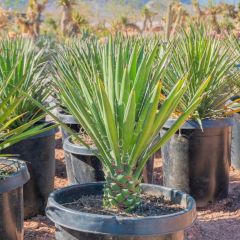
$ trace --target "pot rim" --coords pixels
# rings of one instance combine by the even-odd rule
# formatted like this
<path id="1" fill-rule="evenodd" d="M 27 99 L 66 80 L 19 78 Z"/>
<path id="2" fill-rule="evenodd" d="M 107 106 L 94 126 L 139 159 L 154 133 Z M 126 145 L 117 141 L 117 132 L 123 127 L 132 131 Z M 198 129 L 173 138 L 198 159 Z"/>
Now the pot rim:
<path id="1" fill-rule="evenodd" d="M 30 137 L 26 139 L 21 140 L 23 141 L 25 140 L 29 140 L 36 139 L 46 137 L 53 135 L 55 135 L 58 131 L 58 125 L 57 127 L 56 123 L 49 121 L 43 121 L 40 123 L 38 124 L 42 124 L 46 123 L 48 128 L 50 126 L 56 125 L 56 127 L 47 131 L 41 133 L 34 136 Z"/>
<path id="2" fill-rule="evenodd" d="M 202 122 L 202 128 L 205 129 L 222 128 L 231 127 L 235 125 L 235 121 L 233 117 L 226 117 L 228 118 L 210 119 L 203 119 Z M 180 129 L 201 129 L 198 122 L 194 120 L 187 120 L 182 126 Z M 171 119 L 166 120 L 168 121 L 164 124 L 163 128 L 168 129 L 172 127 L 172 126 L 176 121 L 176 119 L 169 118 Z"/>
<path id="3" fill-rule="evenodd" d="M 11 191 L 20 187 L 24 185 L 30 178 L 26 163 L 24 161 L 12 158 L 0 158 L 0 163 L 3 162 L 11 164 L 15 163 L 19 166 L 15 167 L 19 169 L 8 177 L 2 180 L 0 180 L 0 194 Z"/>
<path id="4" fill-rule="evenodd" d="M 57 111 L 57 118 L 59 118 L 59 120 L 66 124 L 80 125 L 78 121 L 75 119 L 73 115 L 69 114 L 65 114 L 64 115 L 63 110 L 60 106 Z"/>
<path id="5" fill-rule="evenodd" d="M 189 195 L 178 190 L 156 185 L 148 184 L 141 184 L 142 189 L 145 191 L 150 190 L 148 191 L 154 190 L 162 193 L 163 195 L 176 198 L 181 196 L 182 201 L 186 202 L 186 208 L 176 213 L 158 216 L 136 217 L 128 217 L 105 215 L 81 212 L 76 210 L 70 209 L 63 206 L 54 199 L 59 193 L 66 194 L 67 190 L 82 189 L 92 187 L 103 187 L 104 182 L 100 182 L 96 183 L 91 183 L 69 186 L 58 190 L 50 194 L 46 211 L 46 216 L 58 225 L 74 230 L 92 233 L 116 235 L 135 236 L 145 236 L 167 234 L 183 230 L 191 226 L 194 222 L 196 218 L 196 204 L 194 199 Z M 65 217 L 72 222 L 71 223 L 63 218 Z"/>
<path id="6" fill-rule="evenodd" d="M 96 156 L 95 152 L 97 151 L 97 148 L 88 148 L 82 145 L 72 143 L 70 140 L 70 138 L 73 136 L 71 136 L 67 137 L 64 141 L 63 147 L 64 151 L 66 151 L 70 153 L 81 155 L 88 156 Z"/>

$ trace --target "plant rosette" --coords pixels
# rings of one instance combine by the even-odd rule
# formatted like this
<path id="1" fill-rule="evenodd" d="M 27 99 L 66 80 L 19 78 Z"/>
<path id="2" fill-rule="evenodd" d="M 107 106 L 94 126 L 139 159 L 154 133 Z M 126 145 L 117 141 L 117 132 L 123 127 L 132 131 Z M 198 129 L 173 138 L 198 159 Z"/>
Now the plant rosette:
<path id="1" fill-rule="evenodd" d="M 101 54 L 97 60 L 92 56 L 83 65 L 78 62 L 84 60 L 85 48 L 73 48 L 70 55 L 60 51 L 54 60 L 54 68 L 58 73 L 53 74 L 55 86 L 64 105 L 79 123 L 90 137 L 98 150 L 96 154 L 104 168 L 106 182 L 101 185 L 102 197 L 102 209 L 106 211 L 114 209 L 131 215 L 145 201 L 142 197 L 143 189 L 141 184 L 143 171 L 149 158 L 160 149 L 181 126 L 198 105 L 201 100 L 202 94 L 208 82 L 204 80 L 200 90 L 194 96 L 190 104 L 164 136 L 159 137 L 159 132 L 180 102 L 186 90 L 186 75 L 181 77 L 159 108 L 159 102 L 163 88 L 162 83 L 158 81 L 163 77 L 168 59 L 169 51 L 162 51 L 160 43 L 148 44 L 141 40 L 122 40 L 110 38 L 106 44 L 97 46 L 97 52 Z M 180 229 L 176 229 L 182 233 L 185 227 L 190 226 L 196 217 L 191 213 L 190 221 Z M 122 221 L 116 222 L 111 215 L 103 219 L 102 225 L 108 226 L 106 219 L 113 219 L 118 227 Z M 67 194 L 68 198 L 64 204 L 71 200 L 74 194 L 78 199 L 77 190 Z M 151 231 L 142 234 L 148 236 L 156 234 L 159 239 L 163 233 Z M 76 134 L 72 135 L 87 148 L 87 143 Z M 139 228 L 133 228 L 131 235 L 139 236 Z M 187 206 L 182 202 L 184 210 L 180 210 L 176 215 L 181 215 L 181 211 L 188 212 Z M 151 196 L 152 185 L 149 184 L 147 193 Z M 66 240 L 69 233 L 63 232 L 61 236 Z M 48 204 L 47 213 L 49 217 L 52 206 Z M 167 221 L 160 213 L 156 218 L 163 219 Z M 72 71 L 72 63 L 79 67 Z M 162 187 L 157 187 L 162 196 Z M 74 186 L 69 189 L 77 188 L 85 185 Z M 133 227 L 137 220 L 133 219 Z M 188 196 L 184 195 L 184 199 L 188 199 Z M 176 200 L 170 198 L 174 204 Z M 120 237 L 125 234 L 119 232 Z M 160 54 L 161 60 L 157 59 Z M 171 194 L 172 189 L 167 192 Z M 175 218 L 174 214 L 170 216 Z"/>

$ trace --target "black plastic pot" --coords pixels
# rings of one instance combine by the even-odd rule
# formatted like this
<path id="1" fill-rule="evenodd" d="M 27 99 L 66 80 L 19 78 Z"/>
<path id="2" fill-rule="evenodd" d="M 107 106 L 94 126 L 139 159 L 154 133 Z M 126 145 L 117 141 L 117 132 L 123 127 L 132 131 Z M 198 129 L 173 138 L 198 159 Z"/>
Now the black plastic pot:
<path id="1" fill-rule="evenodd" d="M 235 121 L 235 124 L 232 129 L 232 133 L 231 152 L 231 166 L 232 166 L 236 169 L 240 169 L 240 115 L 239 113 L 235 113 L 233 116 Z M 228 101 L 228 104 L 232 103 L 231 102 L 240 98 L 238 95 L 233 97 Z M 239 67 L 238 64 L 237 67 Z M 234 108 L 233 109 L 234 111 Z"/>
<path id="2" fill-rule="evenodd" d="M 94 182 L 99 181 L 103 181 L 104 179 L 104 174 L 101 162 L 99 160 L 95 155 L 93 151 L 94 150 L 89 149 L 84 146 L 72 143 L 70 139 L 72 137 L 68 137 L 65 141 L 63 147 L 65 154 L 65 158 L 66 166 L 68 181 L 70 185 L 75 184 L 80 184 Z"/>
<path id="3" fill-rule="evenodd" d="M 0 181 L 0 239 L 5 240 L 23 240 L 24 231 L 23 222 L 24 217 L 23 204 L 23 185 L 28 181 L 30 177 L 25 163 L 21 161 L 13 160 L 0 159 L 0 164 L 9 165 L 14 168 L 16 172 L 8 177 Z"/>
<path id="4" fill-rule="evenodd" d="M 185 209 L 180 212 L 163 216 L 145 217 L 131 217 L 131 218 L 106 215 L 90 214 L 69 209 L 64 207 L 62 204 L 72 202 L 84 195 L 95 195 L 103 193 L 103 183 L 91 183 L 89 184 L 75 185 L 58 190 L 50 195 L 46 211 L 46 215 L 56 224 L 56 239 L 59 240 L 113 240 L 184 240 L 184 230 L 192 225 L 196 217 L 196 207 L 195 202 L 192 197 L 179 191 L 159 186 L 147 184 L 142 184 L 141 187 L 144 193 L 151 193 L 151 195 L 160 196 L 164 195 L 168 199 L 174 202 L 182 205 Z"/>
<path id="5" fill-rule="evenodd" d="M 146 183 L 151 184 L 153 183 L 154 167 L 154 158 L 156 157 L 152 156 L 148 161 L 143 171 L 143 182 Z"/>
<path id="6" fill-rule="evenodd" d="M 204 207 L 210 202 L 227 197 L 228 193 L 229 177 L 229 168 L 231 149 L 231 141 L 230 134 L 231 128 L 234 124 L 234 120 L 231 118 L 224 118 L 226 119 L 212 120 L 202 120 L 203 132 L 196 121 L 189 121 L 184 124 L 180 131 L 175 134 L 162 148 L 163 168 L 163 182 L 165 186 L 178 189 L 188 193 L 195 198 L 198 207 Z M 164 127 L 161 133 L 163 135 L 176 120 L 169 120 Z"/>
<path id="7" fill-rule="evenodd" d="M 237 114 L 234 114 L 234 118 L 236 123 L 233 127 L 232 130 L 232 135 L 231 152 L 231 165 L 236 169 L 240 169 L 240 115 L 239 113 L 235 113 Z"/>
<path id="8" fill-rule="evenodd" d="M 38 214 L 44 214 L 47 202 L 48 196 L 54 189 L 55 163 L 55 138 L 56 128 L 27 139 L 23 140 L 16 144 L 2 151 L 4 153 L 18 155 L 19 159 L 23 159 L 27 164 L 28 168 L 31 178 L 29 182 L 24 186 L 24 214 L 25 218 L 29 218 Z"/>
<path id="9" fill-rule="evenodd" d="M 61 108 L 59 108 L 57 114 L 57 116 L 61 122 L 65 123 L 69 128 L 76 132 L 79 132 L 80 130 L 80 125 L 72 115 L 68 114 Z M 65 140 L 65 139 L 69 137 L 71 135 L 63 128 L 61 128 L 62 136 L 63 143 Z"/>

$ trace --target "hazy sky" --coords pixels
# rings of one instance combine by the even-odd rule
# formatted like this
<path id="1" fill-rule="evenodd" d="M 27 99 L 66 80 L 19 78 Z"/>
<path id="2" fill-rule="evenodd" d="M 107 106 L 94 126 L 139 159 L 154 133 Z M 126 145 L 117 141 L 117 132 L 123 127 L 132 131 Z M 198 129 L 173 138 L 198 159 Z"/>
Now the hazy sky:
<path id="1" fill-rule="evenodd" d="M 227 2 L 228 3 L 235 4 L 239 3 L 239 0 L 224 0 L 226 1 L 222 0 L 213 0 L 214 3 Z M 199 1 L 203 4 L 206 4 L 210 1 L 208 0 L 201 0 Z"/>

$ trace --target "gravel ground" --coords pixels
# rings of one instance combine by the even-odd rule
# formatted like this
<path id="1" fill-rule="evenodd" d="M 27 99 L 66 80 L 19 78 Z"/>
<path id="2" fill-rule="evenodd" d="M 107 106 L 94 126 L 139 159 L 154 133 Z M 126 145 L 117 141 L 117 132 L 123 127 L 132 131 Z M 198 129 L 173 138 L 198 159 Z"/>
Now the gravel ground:
<path id="1" fill-rule="evenodd" d="M 231 169 L 230 174 L 230 189 L 228 198 L 211 205 L 204 209 L 198 212 L 198 218 L 193 227 L 192 227 L 186 231 L 186 240 L 240 240 L 240 171 Z M 31 219 L 26 220 L 24 224 L 25 228 L 25 240 L 54 240 L 54 224 L 44 216 L 37 216 Z M 64 154 L 62 149 L 61 136 L 59 132 L 56 136 L 56 166 L 55 189 L 66 186 L 67 182 L 64 161 Z M 158 157 L 155 161 L 154 179 L 155 183 L 161 184 L 162 178 L 161 160 Z"/>

